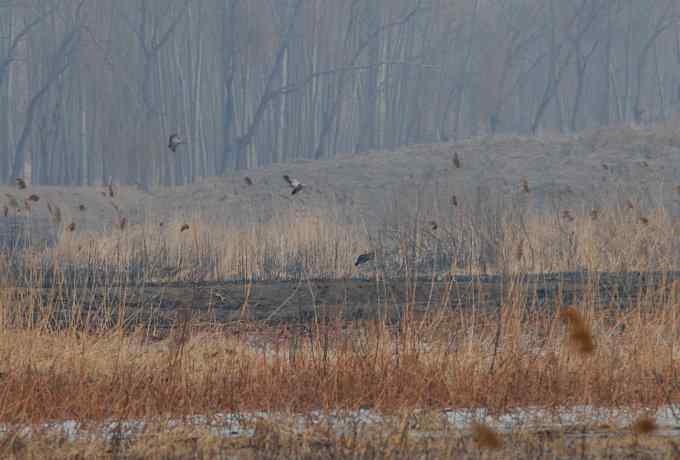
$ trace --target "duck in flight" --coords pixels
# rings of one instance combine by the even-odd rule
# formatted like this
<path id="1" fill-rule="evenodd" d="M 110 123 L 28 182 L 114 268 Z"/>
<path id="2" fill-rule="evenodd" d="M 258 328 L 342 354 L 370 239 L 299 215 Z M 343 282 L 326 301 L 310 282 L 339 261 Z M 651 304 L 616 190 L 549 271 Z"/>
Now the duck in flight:
<path id="1" fill-rule="evenodd" d="M 174 133 L 169 136 L 169 140 L 168 147 L 171 151 L 176 152 L 176 150 L 179 145 L 185 143 L 177 133 Z"/>
<path id="2" fill-rule="evenodd" d="M 292 195 L 294 195 L 301 191 L 305 186 L 306 185 L 302 183 L 298 180 L 293 178 L 287 175 L 282 176 L 286 182 L 292 187 Z"/>

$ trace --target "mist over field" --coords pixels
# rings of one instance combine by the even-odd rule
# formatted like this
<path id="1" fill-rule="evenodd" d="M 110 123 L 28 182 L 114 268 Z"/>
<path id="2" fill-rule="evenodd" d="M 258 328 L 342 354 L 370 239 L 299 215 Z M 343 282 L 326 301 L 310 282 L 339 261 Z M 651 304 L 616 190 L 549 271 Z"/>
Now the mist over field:
<path id="1" fill-rule="evenodd" d="M 680 10 L 674 0 L 627 1 L 615 0 L 275 0 L 29 0 L 0 2 L 0 181 L 12 184 L 15 176 L 27 176 L 32 183 L 62 185 L 116 183 L 148 186 L 182 184 L 229 171 L 303 159 L 331 159 L 345 154 L 497 134 L 546 135 L 630 123 L 641 125 L 674 119 L 680 100 Z M 172 152 L 167 146 L 170 133 L 178 133 L 185 142 Z"/>

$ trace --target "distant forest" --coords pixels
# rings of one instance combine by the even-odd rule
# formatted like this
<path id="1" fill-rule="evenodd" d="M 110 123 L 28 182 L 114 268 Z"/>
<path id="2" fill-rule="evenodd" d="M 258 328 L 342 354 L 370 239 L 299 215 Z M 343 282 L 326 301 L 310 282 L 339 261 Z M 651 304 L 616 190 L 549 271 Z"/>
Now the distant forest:
<path id="1" fill-rule="evenodd" d="M 147 185 L 188 183 L 201 177 L 297 159 L 330 159 L 340 154 L 500 133 L 568 133 L 587 128 L 628 122 L 649 123 L 672 118 L 680 103 L 680 0 L 28 0 L 0 0 L 0 181 L 6 184 L 23 175 L 40 184 L 100 184 L 112 178 L 115 182 Z M 168 136 L 176 131 L 186 142 L 173 153 L 168 147 Z"/>

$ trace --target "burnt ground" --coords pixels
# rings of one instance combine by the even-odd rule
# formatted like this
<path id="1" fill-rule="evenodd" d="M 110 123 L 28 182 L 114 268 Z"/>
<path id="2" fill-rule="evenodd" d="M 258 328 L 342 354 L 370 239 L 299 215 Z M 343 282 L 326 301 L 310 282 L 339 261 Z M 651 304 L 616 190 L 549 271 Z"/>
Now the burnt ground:
<path id="1" fill-rule="evenodd" d="M 400 280 L 336 280 L 283 282 L 223 283 L 144 285 L 135 287 L 77 288 L 70 290 L 41 289 L 43 295 L 63 304 L 65 311 L 71 311 L 73 297 L 82 299 L 82 314 L 96 315 L 106 311 L 113 312 L 114 317 L 123 312 L 131 326 L 150 321 L 163 329 L 182 317 L 190 317 L 198 323 L 233 323 L 243 320 L 251 320 L 266 324 L 301 324 L 316 320 L 340 319 L 344 321 L 381 318 L 396 321 L 407 308 L 416 314 L 440 309 L 495 311 L 503 304 L 527 305 L 530 310 L 551 309 L 582 302 L 604 308 L 624 309 L 642 306 L 646 308 L 668 303 L 674 280 L 680 279 L 680 272 L 667 273 L 571 273 L 513 276 L 461 276 L 441 281 L 420 279 L 415 282 Z"/>

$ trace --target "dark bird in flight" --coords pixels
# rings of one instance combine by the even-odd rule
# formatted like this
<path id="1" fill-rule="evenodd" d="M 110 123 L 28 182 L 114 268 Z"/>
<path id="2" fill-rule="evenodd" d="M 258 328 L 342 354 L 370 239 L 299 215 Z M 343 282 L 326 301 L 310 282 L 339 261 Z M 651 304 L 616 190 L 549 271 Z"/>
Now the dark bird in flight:
<path id="1" fill-rule="evenodd" d="M 365 253 L 358 256 L 355 265 L 357 267 L 374 259 L 375 255 L 375 251 L 370 251 L 372 252 Z"/>
<path id="2" fill-rule="evenodd" d="M 249 186 L 253 185 L 253 183 L 252 179 L 246 176 L 244 179 L 245 183 Z"/>
<path id="3" fill-rule="evenodd" d="M 176 150 L 179 145 L 184 143 L 184 142 L 178 134 L 174 133 L 169 136 L 169 140 L 168 147 L 171 151 L 176 152 Z"/>
<path id="4" fill-rule="evenodd" d="M 461 163 L 459 157 L 458 152 L 454 152 L 453 163 L 455 167 L 457 169 L 461 167 Z"/>
<path id="5" fill-rule="evenodd" d="M 287 175 L 282 176 L 286 181 L 292 188 L 292 195 L 294 195 L 302 190 L 305 186 L 306 185 L 295 179 Z"/>
<path id="6" fill-rule="evenodd" d="M 18 177 L 15 179 L 17 187 L 21 190 L 26 188 L 27 186 L 27 185 L 24 179 L 20 177 Z"/>

